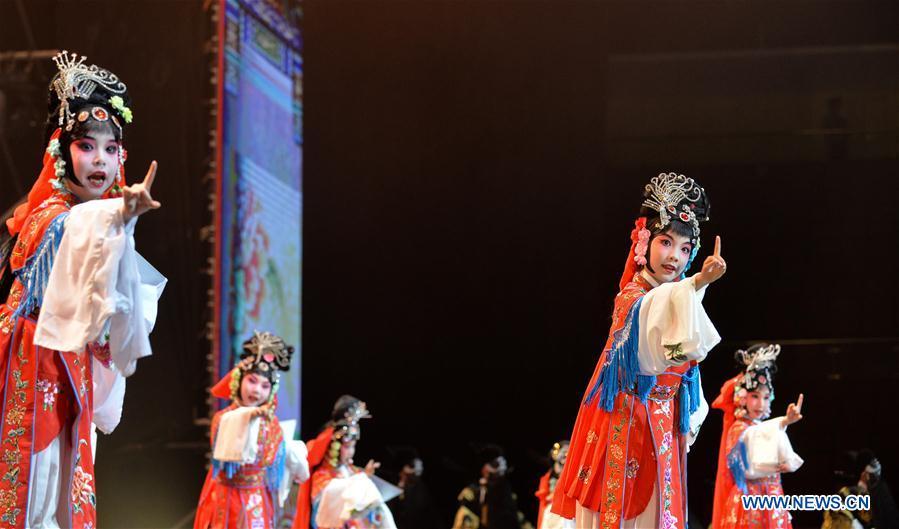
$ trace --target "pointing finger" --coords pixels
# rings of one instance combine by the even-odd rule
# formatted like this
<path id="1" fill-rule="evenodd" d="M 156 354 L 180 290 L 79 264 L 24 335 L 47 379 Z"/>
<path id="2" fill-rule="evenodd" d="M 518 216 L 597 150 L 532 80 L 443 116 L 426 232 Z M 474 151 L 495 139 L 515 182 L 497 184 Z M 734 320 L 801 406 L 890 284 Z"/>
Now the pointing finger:
<path id="1" fill-rule="evenodd" d="M 147 190 L 151 189 L 152 185 L 155 180 L 155 177 L 158 165 L 155 160 L 151 162 L 150 167 L 147 173 L 143 182 L 144 185 Z"/>

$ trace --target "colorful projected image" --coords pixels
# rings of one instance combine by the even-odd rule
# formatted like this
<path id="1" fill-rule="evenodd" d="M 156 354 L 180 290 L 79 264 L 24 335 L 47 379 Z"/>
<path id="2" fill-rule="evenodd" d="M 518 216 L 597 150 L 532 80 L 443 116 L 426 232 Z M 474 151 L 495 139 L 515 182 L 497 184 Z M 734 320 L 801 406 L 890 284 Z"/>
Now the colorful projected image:
<path id="1" fill-rule="evenodd" d="M 268 3 L 225 0 L 225 37 L 221 124 L 222 172 L 219 193 L 219 231 L 217 331 L 218 349 L 217 367 L 221 377 L 233 367 L 243 341 L 256 330 L 272 331 L 296 348 L 290 371 L 281 378 L 278 413 L 282 418 L 297 419 L 300 411 L 302 223 L 302 60 L 300 36 Z"/>

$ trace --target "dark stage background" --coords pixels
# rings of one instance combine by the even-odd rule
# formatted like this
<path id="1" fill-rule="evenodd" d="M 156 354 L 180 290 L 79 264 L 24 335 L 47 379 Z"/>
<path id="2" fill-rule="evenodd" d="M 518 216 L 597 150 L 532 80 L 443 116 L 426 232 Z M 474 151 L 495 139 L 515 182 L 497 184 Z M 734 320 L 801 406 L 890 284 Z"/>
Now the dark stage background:
<path id="1" fill-rule="evenodd" d="M 791 440 L 807 464 L 783 480 L 788 494 L 832 493 L 832 471 L 843 450 L 869 445 L 880 456 L 887 482 L 899 468 L 887 412 L 894 405 L 899 372 L 897 248 L 899 143 L 899 4 L 867 1 L 709 2 L 351 2 L 305 1 L 305 33 L 304 438 L 315 434 L 337 396 L 347 391 L 367 400 L 375 418 L 365 424 L 358 460 L 374 457 L 389 462 L 388 445 L 414 444 L 424 455 L 426 477 L 449 522 L 456 493 L 472 478 L 469 443 L 491 441 L 506 445 L 522 507 L 533 518 L 539 459 L 557 438 L 567 436 L 608 329 L 610 311 L 643 184 L 660 171 L 681 171 L 704 184 L 713 203 L 704 241 L 720 233 L 730 272 L 706 296 L 707 309 L 725 340 L 703 365 L 703 385 L 709 402 L 733 371 L 732 350 L 758 339 L 784 343 L 774 409 L 779 414 L 800 391 L 806 393 L 805 420 L 791 428 Z M 161 162 L 156 192 L 165 207 L 141 220 L 137 242 L 143 254 L 170 278 L 153 339 L 155 354 L 131 377 L 123 424 L 98 449 L 100 521 L 104 527 L 173 527 L 196 503 L 205 470 L 206 428 L 193 422 L 205 415 L 207 245 L 198 235 L 210 219 L 204 175 L 208 158 L 210 26 L 200 1 L 65 2 L 0 0 L 0 51 L 67 47 L 120 74 L 132 93 L 136 120 L 128 133 L 129 175 L 141 176 L 152 158 Z M 29 123 L 43 119 L 45 83 L 54 70 L 49 62 L 23 77 L 0 62 L 3 141 L 0 163 L 0 207 L 11 205 L 38 173 L 41 131 Z M 709 521 L 721 418 L 713 410 L 690 456 L 690 503 L 701 520 Z M 797 527 L 820 526 L 820 513 L 795 513 Z"/>

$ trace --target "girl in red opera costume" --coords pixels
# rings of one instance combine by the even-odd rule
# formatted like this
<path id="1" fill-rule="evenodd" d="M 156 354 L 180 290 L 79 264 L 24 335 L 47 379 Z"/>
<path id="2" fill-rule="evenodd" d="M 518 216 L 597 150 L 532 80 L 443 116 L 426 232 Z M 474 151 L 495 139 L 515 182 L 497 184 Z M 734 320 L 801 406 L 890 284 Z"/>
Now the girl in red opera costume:
<path id="1" fill-rule="evenodd" d="M 578 529 L 609 528 L 686 528 L 686 453 L 709 409 L 702 395 L 698 364 L 721 339 L 701 305 L 707 287 L 723 275 L 727 266 L 721 255 L 721 240 L 717 237 L 713 255 L 707 257 L 700 272 L 688 278 L 684 275 L 699 249 L 700 222 L 707 220 L 708 201 L 703 189 L 691 179 L 675 173 L 662 173 L 645 187 L 643 207 L 631 236 L 632 243 L 613 310 L 611 331 L 580 406 L 571 439 L 569 454 L 555 491 L 551 511 L 565 518 L 573 518 Z"/>
<path id="2" fill-rule="evenodd" d="M 555 443 L 550 453 L 552 465 L 549 471 L 541 477 L 536 495 L 539 501 L 537 525 L 536 529 L 575 529 L 574 520 L 562 518 L 548 509 L 552 504 L 559 476 L 565 464 L 569 448 L 569 440 L 564 440 Z"/>
<path id="3" fill-rule="evenodd" d="M 241 359 L 233 370 L 211 390 L 215 396 L 231 400 L 231 404 L 214 415 L 211 427 L 211 440 L 213 448 L 213 461 L 201 494 L 194 525 L 194 529 L 273 529 L 293 480 L 306 481 L 309 476 L 306 448 L 301 441 L 285 440 L 280 423 L 274 413 L 276 407 L 279 371 L 288 371 L 293 349 L 274 334 L 257 332 L 243 344 Z"/>
<path id="4" fill-rule="evenodd" d="M 380 465 L 371 459 L 363 469 L 352 464 L 357 442 L 361 435 L 359 420 L 370 417 L 365 403 L 349 395 L 343 395 L 336 403 L 329 424 L 314 441 L 310 441 L 309 462 L 314 469 L 307 488 L 301 488 L 298 500 L 298 512 L 293 525 L 294 529 L 397 529 L 392 515 L 373 479 L 375 471 Z"/>
<path id="5" fill-rule="evenodd" d="M 780 345 L 757 344 L 746 351 L 737 351 L 737 357 L 745 368 L 741 373 L 724 384 L 718 397 L 713 403 L 713 408 L 724 410 L 724 425 L 719 453 L 712 527 L 716 529 L 761 528 L 792 528 L 790 513 L 782 509 L 760 510 L 743 510 L 742 495 L 784 495 L 779 474 L 797 470 L 804 462 L 793 450 L 786 433 L 787 426 L 801 420 L 803 394 L 799 395 L 797 402 L 789 404 L 786 416 L 765 421 L 770 415 L 770 404 L 774 397 L 772 376 L 775 369 L 775 361 L 780 352 Z"/>
<path id="6" fill-rule="evenodd" d="M 53 58 L 59 71 L 51 81 L 46 151 L 42 170 L 28 196 L 5 222 L 0 253 L 0 390 L 2 394 L 2 451 L 0 457 L 0 528 L 94 528 L 97 516 L 94 475 L 95 427 L 109 434 L 121 419 L 126 377 L 135 371 L 138 358 L 151 354 L 149 335 L 155 322 L 156 304 L 166 280 L 136 252 L 133 236 L 137 217 L 161 205 L 150 194 L 157 167 L 154 161 L 142 183 L 124 186 L 123 127 L 133 120 L 127 86 L 108 70 L 84 63 L 87 58 L 62 52 Z"/>

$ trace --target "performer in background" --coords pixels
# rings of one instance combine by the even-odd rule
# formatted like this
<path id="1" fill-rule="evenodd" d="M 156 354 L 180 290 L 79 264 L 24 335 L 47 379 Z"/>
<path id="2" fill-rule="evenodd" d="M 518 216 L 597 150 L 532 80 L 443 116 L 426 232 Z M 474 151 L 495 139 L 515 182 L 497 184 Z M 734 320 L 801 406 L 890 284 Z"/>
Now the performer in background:
<path id="1" fill-rule="evenodd" d="M 708 219 L 709 202 L 703 189 L 694 180 L 675 173 L 661 173 L 646 185 L 641 213 L 631 234 L 631 247 L 615 300 L 609 337 L 589 383 L 574 426 L 569 453 L 553 497 L 552 512 L 576 521 L 577 528 L 634 527 L 685 528 L 687 513 L 685 457 L 687 449 L 709 409 L 702 395 L 698 364 L 721 339 L 701 305 L 708 286 L 722 277 L 727 267 L 721 255 L 721 239 L 717 237 L 713 255 L 706 258 L 701 271 L 687 279 L 685 274 L 700 248 L 700 222 Z"/>
<path id="2" fill-rule="evenodd" d="M 783 495 L 780 473 L 796 471 L 804 462 L 793 450 L 786 433 L 787 427 L 802 419 L 803 394 L 788 406 L 786 416 L 767 420 L 771 412 L 770 405 L 774 398 L 773 375 L 776 369 L 775 361 L 781 350 L 779 345 L 756 344 L 747 350 L 738 350 L 735 355 L 744 368 L 742 372 L 724 384 L 719 395 L 713 403 L 713 407 L 724 411 L 724 425 L 719 453 L 712 527 L 716 529 L 752 527 L 767 528 L 792 528 L 790 513 L 784 509 L 744 510 L 740 498 L 744 495 Z"/>
<path id="3" fill-rule="evenodd" d="M 440 517 L 429 490 L 423 479 L 424 469 L 423 461 L 416 450 L 411 447 L 396 447 L 391 450 L 393 457 L 393 465 L 397 470 L 397 485 L 402 491 L 398 496 L 388 501 L 388 505 L 394 517 L 398 529 L 444 529 L 448 526 Z"/>
<path id="4" fill-rule="evenodd" d="M 288 371 L 294 348 L 285 344 L 281 338 L 270 333 L 257 331 L 243 346 L 240 360 L 232 371 L 211 390 L 214 396 L 232 401 L 227 407 L 214 415 L 211 426 L 212 463 L 201 493 L 194 525 L 194 529 L 274 529 L 293 480 L 306 481 L 309 477 L 306 449 L 302 442 L 284 438 L 281 426 L 275 414 L 280 371 Z"/>
<path id="5" fill-rule="evenodd" d="M 551 468 L 541 477 L 536 495 L 539 502 L 538 512 L 537 529 L 575 529 L 574 520 L 563 518 L 556 514 L 549 511 L 548 507 L 552 504 L 554 494 L 558 480 L 566 460 L 569 448 L 569 440 L 562 440 L 554 444 L 550 452 Z"/>
<path id="6" fill-rule="evenodd" d="M 824 522 L 821 529 L 864 529 L 886 527 L 899 527 L 899 510 L 883 474 L 883 468 L 879 460 L 870 449 L 865 448 L 858 450 L 849 450 L 844 452 L 834 472 L 840 496 L 855 495 L 868 495 L 870 500 L 870 508 L 866 510 L 848 511 L 825 511 Z"/>
<path id="7" fill-rule="evenodd" d="M 518 507 L 516 495 L 513 491 L 507 476 L 509 469 L 503 450 L 500 446 L 489 444 L 480 448 L 478 452 L 478 463 L 480 467 L 480 477 L 478 481 L 465 487 L 458 496 L 459 506 L 454 519 L 453 529 L 532 529 L 532 525 L 525 520 Z"/>
<path id="8" fill-rule="evenodd" d="M 151 354 L 149 335 L 155 322 L 157 302 L 166 280 L 135 251 L 134 233 L 137 217 L 161 206 L 150 194 L 157 168 L 153 161 L 143 182 L 126 187 L 124 177 L 124 129 L 133 119 L 127 87 L 114 74 L 98 66 L 85 64 L 86 58 L 63 52 L 54 57 L 58 71 L 50 83 L 49 114 L 43 168 L 28 195 L 5 222 L 0 255 L 0 339 L 3 456 L 0 460 L 0 522 L 4 527 L 91 528 L 97 523 L 94 471 L 95 427 L 109 434 L 121 420 L 126 378 L 136 370 L 137 359 Z"/>
<path id="9" fill-rule="evenodd" d="M 328 421 L 324 424 L 316 437 L 306 442 L 308 453 L 307 460 L 309 468 L 313 471 L 322 463 L 330 448 L 335 426 L 342 420 L 354 416 L 362 410 L 359 420 L 370 418 L 365 402 L 349 394 L 343 394 L 335 402 Z M 312 525 L 312 499 L 311 490 L 312 482 L 308 480 L 300 485 L 297 497 L 296 511 L 292 527 L 294 529 L 309 529 Z"/>
<path id="10" fill-rule="evenodd" d="M 396 529 L 393 517 L 374 481 L 375 470 L 381 465 L 370 459 L 363 469 L 353 464 L 357 441 L 361 438 L 360 419 L 371 417 L 365 403 L 346 394 L 338 400 L 332 413 L 332 419 L 320 435 L 310 443 L 309 463 L 313 470 L 309 489 L 301 489 L 298 499 L 298 513 L 294 522 L 294 528 L 307 519 L 311 529 L 369 529 L 373 528 Z M 343 418 L 334 420 L 341 413 Z M 329 440 L 324 442 L 326 434 Z"/>

